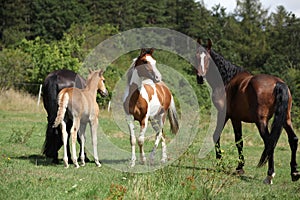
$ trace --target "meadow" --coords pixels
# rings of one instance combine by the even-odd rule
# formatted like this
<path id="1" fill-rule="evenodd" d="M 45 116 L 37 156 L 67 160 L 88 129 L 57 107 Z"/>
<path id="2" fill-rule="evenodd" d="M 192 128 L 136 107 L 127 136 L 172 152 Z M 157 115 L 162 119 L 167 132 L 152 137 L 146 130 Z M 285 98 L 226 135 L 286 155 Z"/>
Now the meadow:
<path id="1" fill-rule="evenodd" d="M 300 199 L 300 181 L 292 182 L 290 176 L 290 151 L 285 131 L 281 136 L 275 151 L 275 168 L 276 174 L 273 185 L 264 185 L 262 182 L 266 175 L 267 167 L 258 168 L 256 167 L 263 149 L 263 143 L 254 125 L 244 124 L 243 128 L 244 136 L 245 174 L 240 176 L 234 174 L 238 156 L 234 141 L 234 136 L 229 122 L 223 132 L 221 141 L 224 157 L 221 161 L 216 161 L 214 151 L 210 152 L 205 158 L 200 159 L 198 155 L 202 139 L 200 134 L 196 136 L 193 142 L 181 156 L 171 164 L 152 172 L 144 173 L 124 172 L 113 169 L 104 163 L 101 168 L 97 168 L 93 162 L 87 163 L 86 167 L 75 168 L 71 166 L 66 170 L 61 161 L 59 165 L 52 164 L 50 159 L 45 158 L 41 153 L 42 146 L 45 138 L 46 118 L 46 113 L 42 105 L 37 106 L 37 99 L 26 94 L 11 90 L 1 91 L 0 102 L 0 199 L 103 199 L 107 200 L 116 199 Z M 123 136 L 118 128 L 110 125 L 112 118 L 111 113 L 106 110 L 101 110 L 100 125 L 115 143 L 119 143 L 126 149 L 130 149 L 129 139 Z M 147 145 L 152 146 L 154 141 L 149 140 Z M 59 153 L 60 160 L 62 157 L 62 148 Z M 298 163 L 299 161 L 300 150 L 298 148 Z M 299 137 L 300 131 L 295 127 Z M 91 160 L 93 155 L 88 154 Z M 101 153 L 99 155 L 101 161 Z"/>

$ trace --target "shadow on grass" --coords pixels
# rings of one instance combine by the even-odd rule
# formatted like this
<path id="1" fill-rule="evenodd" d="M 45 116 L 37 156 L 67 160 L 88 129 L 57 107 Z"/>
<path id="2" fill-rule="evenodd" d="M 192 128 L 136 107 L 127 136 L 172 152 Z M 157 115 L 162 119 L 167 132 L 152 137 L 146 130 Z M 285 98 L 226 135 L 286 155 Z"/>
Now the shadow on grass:
<path id="1" fill-rule="evenodd" d="M 48 158 L 42 155 L 35 154 L 33 155 L 23 156 L 15 157 L 12 159 L 27 160 L 31 163 L 37 166 L 42 166 L 57 165 L 52 162 L 53 159 L 52 158 Z"/>
<path id="2" fill-rule="evenodd" d="M 252 182 L 254 180 L 259 180 L 259 179 L 254 177 L 254 176 L 242 174 L 242 175 L 237 174 L 235 171 L 230 173 L 229 173 L 226 171 L 221 171 L 218 169 L 202 167 L 190 166 L 174 165 L 170 165 L 173 167 L 179 167 L 184 169 L 195 170 L 211 172 L 216 173 L 222 173 L 233 177 L 237 177 L 241 180 L 247 182 Z"/>

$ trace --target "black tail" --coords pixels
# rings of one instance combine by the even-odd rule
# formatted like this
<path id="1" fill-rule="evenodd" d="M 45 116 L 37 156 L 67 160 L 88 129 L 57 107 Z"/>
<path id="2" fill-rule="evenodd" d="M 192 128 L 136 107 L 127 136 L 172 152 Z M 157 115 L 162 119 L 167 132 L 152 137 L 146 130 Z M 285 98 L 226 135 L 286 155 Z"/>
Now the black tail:
<path id="1" fill-rule="evenodd" d="M 43 85 L 43 103 L 48 115 L 47 118 L 48 123 L 47 126 L 46 136 L 43 147 L 43 155 L 44 153 L 47 157 L 56 158 L 57 156 L 57 152 L 60 147 L 62 144 L 61 134 L 58 133 L 59 129 L 55 128 L 52 127 L 56 117 L 58 108 L 57 101 L 58 90 L 57 85 L 57 77 L 58 76 L 54 75 L 46 78 Z"/>
<path id="2" fill-rule="evenodd" d="M 289 90 L 286 84 L 281 82 L 277 82 L 275 87 L 273 93 L 275 97 L 275 108 L 274 119 L 273 121 L 270 135 L 266 136 L 268 137 L 265 144 L 265 148 L 261 156 L 260 160 L 258 164 L 258 167 L 264 166 L 269 159 L 269 158 L 273 153 L 276 145 L 279 139 L 280 135 L 282 131 L 283 125 L 286 119 L 288 106 L 289 96 Z"/>

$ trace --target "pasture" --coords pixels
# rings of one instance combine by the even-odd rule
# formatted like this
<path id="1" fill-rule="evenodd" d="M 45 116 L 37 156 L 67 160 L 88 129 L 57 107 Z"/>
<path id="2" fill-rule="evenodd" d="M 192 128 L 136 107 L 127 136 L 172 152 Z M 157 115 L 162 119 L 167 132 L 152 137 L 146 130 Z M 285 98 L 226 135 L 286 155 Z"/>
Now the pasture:
<path id="1" fill-rule="evenodd" d="M 237 165 L 237 151 L 234 142 L 234 136 L 230 123 L 225 127 L 221 139 L 222 149 L 225 153 L 222 161 L 216 161 L 214 151 L 210 152 L 204 159 L 199 159 L 198 154 L 201 144 L 202 138 L 196 136 L 194 142 L 182 156 L 171 164 L 154 172 L 136 174 L 114 170 L 104 164 L 98 169 L 92 161 L 85 166 L 77 169 L 72 166 L 65 170 L 62 162 L 58 165 L 51 164 L 51 160 L 41 156 L 41 149 L 44 141 L 46 125 L 46 113 L 42 105 L 36 106 L 36 98 L 10 90 L 1 92 L 0 99 L 0 185 L 1 199 L 123 199 L 300 199 L 300 182 L 291 182 L 289 162 L 291 156 L 286 134 L 284 130 L 275 149 L 275 168 L 276 174 L 273 185 L 264 185 L 262 182 L 266 174 L 266 166 L 260 168 L 256 167 L 263 148 L 263 144 L 255 125 L 244 124 L 244 153 L 246 162 L 244 175 L 238 176 L 233 173 Z M 117 128 L 110 125 L 111 113 L 101 109 L 99 124 L 110 136 L 115 142 L 119 141 L 122 146 L 127 145 L 130 150 L 129 138 L 121 137 Z M 300 131 L 295 126 L 296 134 L 300 137 Z M 147 145 L 153 146 L 153 141 L 146 141 Z M 59 153 L 59 158 L 62 159 L 62 148 Z M 299 162 L 300 151 L 297 152 Z M 205 121 L 200 125 L 205 127 Z M 92 160 L 92 154 L 87 155 Z M 101 152 L 99 158 L 101 162 Z"/>

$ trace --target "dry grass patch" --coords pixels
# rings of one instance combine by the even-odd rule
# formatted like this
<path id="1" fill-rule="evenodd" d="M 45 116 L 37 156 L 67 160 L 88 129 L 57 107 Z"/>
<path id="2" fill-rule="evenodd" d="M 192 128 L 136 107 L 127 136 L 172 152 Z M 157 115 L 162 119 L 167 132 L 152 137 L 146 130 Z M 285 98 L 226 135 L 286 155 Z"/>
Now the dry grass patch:
<path id="1" fill-rule="evenodd" d="M 43 106 L 42 103 L 42 98 L 39 105 L 37 105 L 38 101 L 38 97 L 33 96 L 27 93 L 20 91 L 18 91 L 11 89 L 7 90 L 2 90 L 0 96 L 0 110 L 13 111 L 17 111 L 22 112 L 26 111 L 37 112 L 44 112 Z"/>

